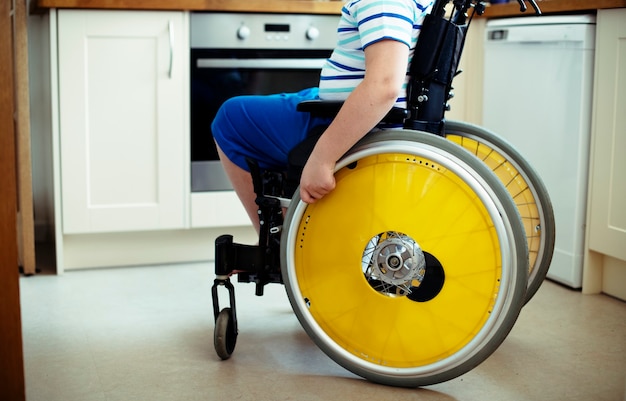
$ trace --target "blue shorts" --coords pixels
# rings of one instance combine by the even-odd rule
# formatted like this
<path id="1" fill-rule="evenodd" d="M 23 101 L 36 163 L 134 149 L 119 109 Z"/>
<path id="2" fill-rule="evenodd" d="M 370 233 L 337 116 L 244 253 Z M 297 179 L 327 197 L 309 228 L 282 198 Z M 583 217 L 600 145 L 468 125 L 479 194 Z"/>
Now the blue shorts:
<path id="1" fill-rule="evenodd" d="M 312 128 L 321 125 L 329 125 L 332 119 L 326 118 L 311 117 L 309 113 L 296 111 L 296 106 L 300 101 L 318 99 L 318 88 L 309 88 L 296 93 L 269 95 L 252 95 L 240 96 L 229 99 L 221 106 L 211 126 L 214 139 L 225 154 L 233 163 L 245 170 L 249 171 L 246 161 L 246 156 L 256 160 L 262 169 L 280 170 L 286 168 L 288 154 L 296 145 L 304 139 Z"/>

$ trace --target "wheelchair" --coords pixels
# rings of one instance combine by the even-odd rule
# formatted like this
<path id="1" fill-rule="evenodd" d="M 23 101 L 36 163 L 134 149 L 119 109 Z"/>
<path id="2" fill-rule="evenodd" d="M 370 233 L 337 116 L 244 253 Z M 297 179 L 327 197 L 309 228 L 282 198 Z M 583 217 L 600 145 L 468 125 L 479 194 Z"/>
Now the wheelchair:
<path id="1" fill-rule="evenodd" d="M 237 244 L 228 233 L 215 240 L 215 277 L 212 292 L 215 322 L 214 347 L 221 360 L 230 358 L 235 348 L 238 331 L 234 289 L 230 279 L 236 274 L 239 282 L 255 283 L 255 294 L 262 296 L 265 284 L 282 283 L 298 320 L 315 344 L 340 366 L 372 382 L 403 387 L 426 386 L 459 377 L 487 359 L 507 337 L 524 305 L 532 298 L 545 278 L 554 250 L 555 225 L 551 202 L 539 175 L 509 143 L 482 127 L 444 119 L 465 36 L 474 15 L 483 13 L 486 5 L 480 0 L 453 0 L 451 13 L 445 11 L 450 0 L 437 0 L 424 22 L 410 71 L 407 109 L 392 109 L 382 121 L 402 126 L 368 133 L 335 166 L 336 189 L 313 205 L 301 201 L 297 187 L 301 171 L 322 130 L 314 132 L 290 153 L 287 171 L 261 171 L 253 160 L 248 160 L 259 207 L 260 231 L 258 245 Z M 300 103 L 298 110 L 328 117 L 334 116 L 342 103 L 322 101 Z M 221 309 L 218 294 L 219 288 L 227 288 L 229 305 Z M 539 16 L 540 12 L 534 0 L 529 1 Z M 522 11 L 526 10 L 524 0 L 518 0 Z"/>

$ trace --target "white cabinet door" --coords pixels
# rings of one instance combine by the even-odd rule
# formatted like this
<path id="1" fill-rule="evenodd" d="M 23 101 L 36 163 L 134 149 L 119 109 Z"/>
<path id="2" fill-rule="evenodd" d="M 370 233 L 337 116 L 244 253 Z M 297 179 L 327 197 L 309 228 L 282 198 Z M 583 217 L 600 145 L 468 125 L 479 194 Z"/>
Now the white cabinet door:
<path id="1" fill-rule="evenodd" d="M 593 154 L 591 174 L 589 247 L 593 250 L 626 261 L 626 160 L 624 156 L 626 149 L 626 118 L 624 112 L 626 108 L 626 27 L 624 23 L 626 16 L 626 10 L 601 10 L 598 14 L 596 61 L 596 101 L 594 109 L 594 133 Z"/>
<path id="2" fill-rule="evenodd" d="M 186 225 L 186 205 L 188 201 L 188 80 L 189 48 L 185 14 L 181 12 L 110 11 L 98 10 L 58 10 L 58 40 L 61 174 L 63 230 L 64 234 L 182 228 Z"/>
<path id="3" fill-rule="evenodd" d="M 626 301 L 626 198 L 626 160 L 623 155 L 626 150 L 626 62 L 626 9 L 598 10 L 597 23 L 594 109 L 591 154 L 588 216 L 587 247 L 583 285 L 583 292 L 589 293 L 603 292 Z"/>

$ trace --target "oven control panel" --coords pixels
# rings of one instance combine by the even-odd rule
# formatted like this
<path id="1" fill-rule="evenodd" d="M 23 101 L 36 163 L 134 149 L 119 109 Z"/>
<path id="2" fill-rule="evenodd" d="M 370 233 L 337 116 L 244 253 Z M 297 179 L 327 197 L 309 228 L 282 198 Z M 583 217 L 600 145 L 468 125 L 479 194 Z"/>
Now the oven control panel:
<path id="1" fill-rule="evenodd" d="M 335 47 L 336 41 L 336 31 L 340 16 L 328 15 L 280 14 L 215 13 L 203 12 L 192 12 L 190 22 L 191 30 L 190 34 L 191 48 L 200 49 L 241 48 L 292 49 L 331 49 Z"/>

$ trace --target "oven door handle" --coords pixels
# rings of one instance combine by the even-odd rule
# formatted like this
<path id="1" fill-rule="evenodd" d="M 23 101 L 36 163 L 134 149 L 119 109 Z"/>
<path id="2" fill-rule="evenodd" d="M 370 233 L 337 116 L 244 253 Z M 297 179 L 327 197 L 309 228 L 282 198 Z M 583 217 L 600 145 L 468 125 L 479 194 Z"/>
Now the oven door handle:
<path id="1" fill-rule="evenodd" d="M 238 68 L 261 69 L 321 69 L 327 59 L 314 58 L 282 59 L 284 58 L 264 59 L 260 58 L 248 59 L 216 59 L 198 58 L 196 64 L 197 68 L 223 68 L 227 69 Z"/>

